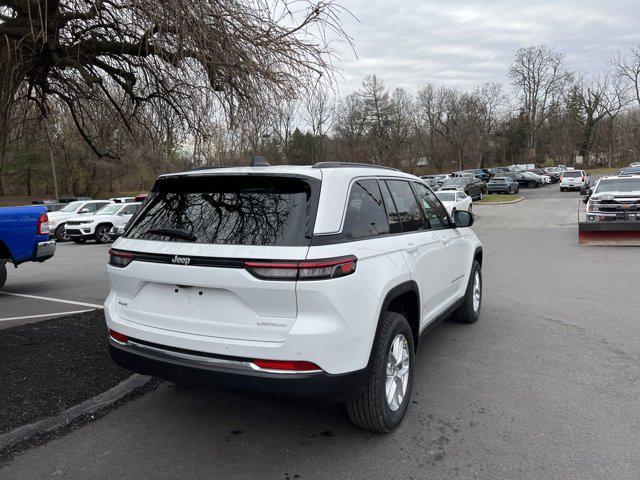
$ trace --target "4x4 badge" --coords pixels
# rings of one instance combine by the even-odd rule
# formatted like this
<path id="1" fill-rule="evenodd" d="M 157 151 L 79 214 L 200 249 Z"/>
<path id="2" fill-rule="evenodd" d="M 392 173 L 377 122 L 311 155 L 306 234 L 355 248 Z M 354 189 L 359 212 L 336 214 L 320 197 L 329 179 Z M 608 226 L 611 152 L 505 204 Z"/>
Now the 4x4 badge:
<path id="1" fill-rule="evenodd" d="M 180 257 L 176 255 L 175 255 L 171 262 L 175 264 L 189 265 L 191 260 L 190 258 L 186 257 Z"/>

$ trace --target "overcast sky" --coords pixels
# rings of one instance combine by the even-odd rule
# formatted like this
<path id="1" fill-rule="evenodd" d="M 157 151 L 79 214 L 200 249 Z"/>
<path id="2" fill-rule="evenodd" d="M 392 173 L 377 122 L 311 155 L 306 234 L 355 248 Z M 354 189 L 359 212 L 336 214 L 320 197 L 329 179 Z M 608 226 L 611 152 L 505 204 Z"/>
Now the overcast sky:
<path id="1" fill-rule="evenodd" d="M 373 73 L 380 75 L 389 87 L 404 86 L 413 91 L 428 81 L 470 90 L 483 81 L 507 81 L 506 75 L 515 51 L 524 46 L 543 43 L 556 47 L 566 54 L 568 66 L 578 71 L 595 72 L 603 69 L 615 53 L 640 41 L 640 11 L 638 0 L 416 0 L 342 0 L 341 5 L 349 9 L 359 20 L 344 17 L 344 28 L 354 39 L 356 55 L 347 51 L 340 64 L 344 78 L 338 80 L 341 93 L 346 93 L 358 87 L 364 74 Z"/>

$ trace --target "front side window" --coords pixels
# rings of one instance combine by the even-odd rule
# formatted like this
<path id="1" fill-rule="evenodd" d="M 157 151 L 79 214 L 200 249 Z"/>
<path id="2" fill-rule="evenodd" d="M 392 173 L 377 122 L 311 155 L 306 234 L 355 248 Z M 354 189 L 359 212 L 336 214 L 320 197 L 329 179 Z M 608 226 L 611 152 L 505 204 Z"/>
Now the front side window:
<path id="1" fill-rule="evenodd" d="M 317 192 L 312 195 L 311 179 L 305 180 L 293 177 L 257 176 L 207 176 L 169 177 L 158 181 L 139 216 L 134 218 L 134 223 L 125 236 L 129 238 L 162 241 L 241 245 L 290 246 L 305 246 L 310 245 L 313 219 L 312 204 L 317 202 Z"/>
<path id="2" fill-rule="evenodd" d="M 355 183 L 352 187 L 348 203 L 343 232 L 346 238 L 351 239 L 370 237 L 378 235 L 387 234 L 390 232 L 389 225 L 380 189 L 376 180 L 362 180 Z"/>
<path id="3" fill-rule="evenodd" d="M 425 228 L 423 216 L 412 189 L 408 181 L 400 180 L 386 180 L 387 184 L 399 215 L 402 226 L 403 232 L 417 231 Z"/>
<path id="4" fill-rule="evenodd" d="M 446 210 L 437 198 L 430 190 L 420 183 L 414 183 L 418 197 L 421 202 L 427 219 L 432 229 L 442 229 L 450 227 L 448 216 Z"/>

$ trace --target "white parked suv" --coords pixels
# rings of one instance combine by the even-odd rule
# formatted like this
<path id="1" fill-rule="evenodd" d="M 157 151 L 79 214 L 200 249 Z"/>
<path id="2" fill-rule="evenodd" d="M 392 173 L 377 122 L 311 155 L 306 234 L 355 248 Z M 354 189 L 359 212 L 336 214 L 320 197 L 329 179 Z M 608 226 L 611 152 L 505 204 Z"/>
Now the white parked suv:
<path id="1" fill-rule="evenodd" d="M 110 230 L 115 226 L 125 225 L 139 209 L 141 203 L 116 203 L 107 205 L 93 214 L 69 218 L 65 224 L 65 229 L 67 237 L 77 243 L 82 243 L 88 240 L 93 239 L 97 243 L 108 243 L 111 239 Z"/>
<path id="2" fill-rule="evenodd" d="M 590 180 L 588 174 L 583 170 L 576 170 L 573 169 L 569 170 L 565 170 L 562 174 L 560 178 L 560 191 L 571 190 L 576 189 L 581 190 L 586 184 L 588 187 Z"/>
<path id="3" fill-rule="evenodd" d="M 65 229 L 65 224 L 68 219 L 81 215 L 83 216 L 93 214 L 105 206 L 114 203 L 107 200 L 90 200 L 86 201 L 76 201 L 68 203 L 65 207 L 58 211 L 48 213 L 51 236 L 55 236 L 55 240 L 62 242 L 68 240 Z"/>
<path id="4" fill-rule="evenodd" d="M 452 313 L 461 322 L 474 323 L 480 314 L 482 245 L 471 229 L 474 215 L 459 210 L 452 219 L 434 194 L 418 177 L 382 167 L 328 162 L 305 167 L 273 166 L 204 170 L 161 176 L 138 214 L 110 250 L 108 270 L 111 290 L 104 304 L 111 354 L 116 363 L 133 371 L 162 377 L 181 384 L 213 384 L 236 390 L 346 402 L 351 420 L 362 428 L 385 433 L 400 424 L 409 403 L 416 369 L 415 353 L 421 334 Z"/>

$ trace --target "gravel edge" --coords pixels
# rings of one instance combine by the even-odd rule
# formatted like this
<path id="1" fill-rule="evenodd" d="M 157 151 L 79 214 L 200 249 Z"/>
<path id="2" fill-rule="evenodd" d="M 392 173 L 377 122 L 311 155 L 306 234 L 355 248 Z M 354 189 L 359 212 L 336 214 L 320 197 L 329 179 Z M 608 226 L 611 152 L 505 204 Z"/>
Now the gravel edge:
<path id="1" fill-rule="evenodd" d="M 30 439 L 33 437 L 47 433 L 70 424 L 82 416 L 100 411 L 116 403 L 123 398 L 136 390 L 141 388 L 148 384 L 152 379 L 152 377 L 135 374 L 110 389 L 64 411 L 58 415 L 49 417 L 36 422 L 18 427 L 4 434 L 0 435 L 0 452 L 13 446 Z"/>

